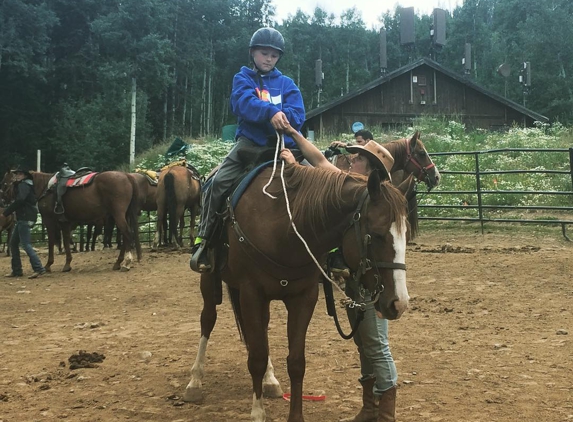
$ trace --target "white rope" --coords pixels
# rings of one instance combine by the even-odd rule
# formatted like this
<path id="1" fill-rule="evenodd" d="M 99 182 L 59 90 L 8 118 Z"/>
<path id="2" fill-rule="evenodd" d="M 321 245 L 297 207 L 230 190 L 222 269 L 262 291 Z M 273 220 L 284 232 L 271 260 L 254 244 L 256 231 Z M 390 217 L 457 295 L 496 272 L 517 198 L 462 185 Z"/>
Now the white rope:
<path id="1" fill-rule="evenodd" d="M 267 187 L 271 184 L 275 174 L 276 170 L 277 163 L 279 158 L 279 151 L 284 148 L 284 139 L 283 135 L 278 133 L 278 131 L 276 132 L 277 140 L 273 165 L 273 170 L 269 180 L 267 184 L 262 189 L 263 193 L 273 199 L 278 199 L 276 197 L 266 191 Z M 284 167 L 284 161 L 282 161 L 281 178 L 283 173 Z"/>
<path id="2" fill-rule="evenodd" d="M 327 280 L 341 292 L 345 296 L 340 302 L 345 305 L 354 301 L 347 296 L 340 286 L 328 276 L 316 258 L 312 253 L 307 243 L 297 229 L 292 216 L 284 175 L 285 162 L 282 160 L 281 171 L 281 181 L 288 215 L 294 231 L 305 247 L 308 253 L 326 280 Z M 277 132 L 277 139 L 280 139 L 280 142 L 277 142 L 277 147 L 275 153 L 275 157 L 272 174 L 268 183 L 263 188 L 263 193 L 273 199 L 278 199 L 266 191 L 266 189 L 272 182 L 276 169 L 276 165 L 279 158 L 279 144 L 281 145 L 281 149 L 284 148 L 284 140 L 283 135 Z"/>

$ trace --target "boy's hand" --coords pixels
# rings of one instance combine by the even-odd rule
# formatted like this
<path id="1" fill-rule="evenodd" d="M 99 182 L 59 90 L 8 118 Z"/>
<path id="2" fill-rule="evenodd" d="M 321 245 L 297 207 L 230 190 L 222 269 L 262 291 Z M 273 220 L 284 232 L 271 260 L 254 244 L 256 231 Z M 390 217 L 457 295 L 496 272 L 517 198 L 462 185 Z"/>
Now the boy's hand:
<path id="1" fill-rule="evenodd" d="M 285 130 L 287 126 L 291 126 L 284 112 L 280 111 L 279 110 L 271 119 L 271 123 L 275 130 L 279 131 L 281 130 Z"/>

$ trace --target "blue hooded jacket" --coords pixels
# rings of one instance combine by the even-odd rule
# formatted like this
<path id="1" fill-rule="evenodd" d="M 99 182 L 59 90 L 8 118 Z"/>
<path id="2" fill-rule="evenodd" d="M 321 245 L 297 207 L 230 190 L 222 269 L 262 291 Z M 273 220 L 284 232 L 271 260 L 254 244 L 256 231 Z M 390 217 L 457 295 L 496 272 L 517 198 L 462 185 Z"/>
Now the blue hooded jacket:
<path id="1" fill-rule="evenodd" d="M 291 78 L 285 76 L 276 68 L 266 74 L 260 74 L 244 66 L 235 76 L 230 100 L 232 112 L 238 117 L 238 126 L 235 139 L 244 136 L 259 145 L 266 146 L 268 139 L 276 137 L 276 132 L 269 120 L 278 112 L 282 111 L 286 116 L 292 127 L 300 131 L 305 120 L 305 111 L 302 96 L 299 89 Z M 291 137 L 284 136 L 285 147 L 290 148 L 297 147 Z"/>

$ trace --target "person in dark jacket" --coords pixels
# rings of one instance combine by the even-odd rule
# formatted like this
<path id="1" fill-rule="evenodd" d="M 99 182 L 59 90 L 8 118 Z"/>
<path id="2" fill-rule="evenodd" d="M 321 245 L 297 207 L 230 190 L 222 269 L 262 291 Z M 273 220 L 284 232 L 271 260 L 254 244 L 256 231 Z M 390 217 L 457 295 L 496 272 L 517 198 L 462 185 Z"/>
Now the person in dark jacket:
<path id="1" fill-rule="evenodd" d="M 195 272 L 210 272 L 212 268 L 206 253 L 213 233 L 217 214 L 222 206 L 228 191 L 250 162 L 249 160 L 265 149 L 274 150 L 277 142 L 277 131 L 282 132 L 287 126 L 291 126 L 299 132 L 305 120 L 305 111 L 301 92 L 292 79 L 284 75 L 275 67 L 285 51 L 285 43 L 282 34 L 273 28 L 265 27 L 258 30 L 252 35 L 249 46 L 252 68 L 243 66 L 234 77 L 230 101 L 232 111 L 238 118 L 238 126 L 235 137 L 236 143 L 224 160 L 219 169 L 212 179 L 211 187 L 204 192 L 200 223 L 192 254 L 190 265 Z M 291 136 L 283 136 L 286 148 L 294 148 L 295 144 Z"/>
<path id="2" fill-rule="evenodd" d="M 23 277 L 23 270 L 20 255 L 19 245 L 21 244 L 29 258 L 34 272 L 27 278 L 34 279 L 44 274 L 46 271 L 31 244 L 31 228 L 36 222 L 38 211 L 37 204 L 37 200 L 35 196 L 33 183 L 30 171 L 27 167 L 21 166 L 13 170 L 14 178 L 14 201 L 4 210 L 3 215 L 7 217 L 15 212 L 16 222 L 13 229 L 10 242 L 11 262 L 12 272 L 6 275 L 6 277 Z"/>

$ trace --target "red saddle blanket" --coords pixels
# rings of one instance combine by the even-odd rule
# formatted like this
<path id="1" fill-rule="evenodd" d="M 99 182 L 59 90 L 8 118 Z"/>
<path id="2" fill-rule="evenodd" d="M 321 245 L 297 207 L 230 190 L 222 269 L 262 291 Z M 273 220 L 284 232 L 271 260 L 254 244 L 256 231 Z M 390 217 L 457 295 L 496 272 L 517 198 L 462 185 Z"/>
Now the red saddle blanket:
<path id="1" fill-rule="evenodd" d="M 96 172 L 92 172 L 76 178 L 72 178 L 68 179 L 66 183 L 66 187 L 70 188 L 71 187 L 75 187 L 86 186 L 92 182 L 94 178 L 98 173 Z M 48 184 L 48 189 L 55 185 L 57 181 L 57 175 L 53 175 Z"/>

